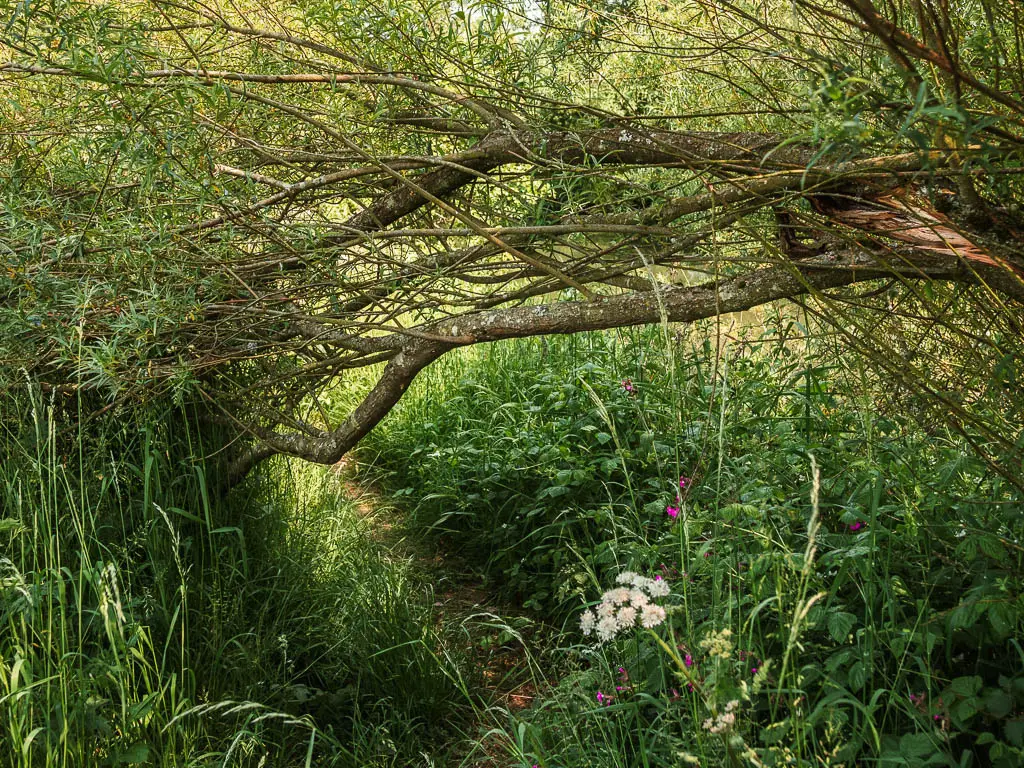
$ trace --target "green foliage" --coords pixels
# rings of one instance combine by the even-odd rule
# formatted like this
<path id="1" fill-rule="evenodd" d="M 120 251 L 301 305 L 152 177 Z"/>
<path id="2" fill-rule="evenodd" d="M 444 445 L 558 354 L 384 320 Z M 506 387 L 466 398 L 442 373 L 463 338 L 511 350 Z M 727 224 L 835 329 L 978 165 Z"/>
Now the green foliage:
<path id="1" fill-rule="evenodd" d="M 0 406 L 2 459 L 0 476 L 0 764 L 15 766 L 174 765 L 403 765 L 452 738 L 452 728 L 471 708 L 469 672 L 447 629 L 435 620 L 431 590 L 405 564 L 382 551 L 357 513 L 321 473 L 280 463 L 246 494 L 222 499 L 205 479 L 217 464 L 200 457 L 216 435 L 181 411 L 121 411 L 120 427 L 85 431 L 66 427 L 68 412 L 88 404 L 62 395 L 46 398 L 25 388 L 5 396 Z"/>
<path id="2" fill-rule="evenodd" d="M 673 589 L 667 642 L 692 656 L 702 691 L 693 691 L 645 634 L 594 650 L 577 644 L 559 661 L 564 677 L 539 706 L 521 716 L 507 743 L 524 765 L 674 764 L 679 753 L 694 754 L 704 764 L 721 764 L 752 748 L 763 765 L 848 764 L 874 759 L 905 765 L 962 764 L 973 759 L 1009 766 L 1020 760 L 1021 689 L 1022 570 L 1020 491 L 973 454 L 958 435 L 919 426 L 897 396 L 872 396 L 854 362 L 830 359 L 824 347 L 800 340 L 797 326 L 778 318 L 765 332 L 722 347 L 673 339 L 667 349 L 658 331 L 510 344 L 432 370 L 367 445 L 395 494 L 408 505 L 412 532 L 441 536 L 445 547 L 469 559 L 530 608 L 567 627 L 565 643 L 579 642 L 574 618 L 624 568 L 667 578 Z M 741 702 L 737 724 L 724 741 L 701 727 L 733 698 Z M 735 646 L 730 659 L 713 658 L 700 642 L 727 629 Z M 665 514 L 668 504 L 682 509 L 675 521 Z M 813 481 L 812 458 L 820 468 L 820 484 Z M 680 475 L 691 481 L 676 495 Z"/>

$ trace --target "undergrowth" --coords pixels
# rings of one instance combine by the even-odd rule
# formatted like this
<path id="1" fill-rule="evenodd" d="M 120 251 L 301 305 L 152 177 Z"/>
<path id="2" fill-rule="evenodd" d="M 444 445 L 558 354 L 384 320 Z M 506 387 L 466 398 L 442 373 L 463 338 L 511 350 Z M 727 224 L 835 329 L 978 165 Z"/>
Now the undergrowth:
<path id="1" fill-rule="evenodd" d="M 278 460 L 226 497 L 218 488 L 217 430 L 192 411 L 151 407 L 93 424 L 86 416 L 98 404 L 30 387 L 3 395 L 0 422 L 0 764 L 14 766 L 523 766 L 527 767 L 781 765 L 1015 766 L 1024 762 L 1024 672 L 1020 477 L 980 459 L 962 435 L 923 418 L 906 392 L 889 391 L 862 360 L 834 356 L 824 339 L 783 317 L 768 321 L 764 335 L 731 337 L 703 327 L 696 343 L 662 329 L 508 343 L 441 361 L 427 371 L 360 451 L 402 510 L 387 521 L 418 550 L 424 540 L 482 574 L 492 590 L 546 624 L 549 650 L 536 657 L 519 651 L 528 618 L 512 623 L 486 612 L 445 615 L 439 569 L 387 548 L 330 472 Z M 537 667 L 547 683 L 521 689 L 534 706 L 514 708 L 494 677 L 526 680 Z"/>
<path id="2" fill-rule="evenodd" d="M 433 365 L 363 448 L 396 498 L 404 501 L 410 530 L 469 560 L 509 597 L 561 629 L 562 652 L 544 662 L 552 685 L 541 701 L 502 730 L 510 761 L 523 766 L 814 765 L 1019 765 L 1024 763 L 1024 650 L 1019 642 L 1023 610 L 1020 490 L 976 455 L 962 435 L 922 418 L 857 359 L 830 354 L 828 339 L 810 339 L 792 319 L 776 318 L 763 335 L 732 338 L 707 332 L 672 338 L 662 329 L 505 343 Z M 581 633 L 580 614 L 626 569 L 663 580 L 671 586 L 666 622 L 601 644 Z"/>
<path id="3" fill-rule="evenodd" d="M 431 586 L 378 544 L 329 473 L 280 461 L 244 490 L 224 498 L 206 476 L 216 464 L 203 460 L 209 429 L 182 411 L 134 413 L 103 429 L 68 428 L 87 406 L 73 398 L 49 397 L 29 388 L 3 396 L 0 447 L 0 765 L 29 767 L 123 765 L 202 766 L 383 766 L 424 764 L 454 740 L 474 701 L 470 674 L 453 631 L 435 619 Z"/>

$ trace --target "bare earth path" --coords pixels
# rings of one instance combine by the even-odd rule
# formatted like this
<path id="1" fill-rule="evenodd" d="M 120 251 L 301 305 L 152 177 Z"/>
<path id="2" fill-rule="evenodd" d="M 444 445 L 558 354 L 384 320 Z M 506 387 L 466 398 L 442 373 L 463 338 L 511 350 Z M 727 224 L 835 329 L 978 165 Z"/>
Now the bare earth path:
<path id="1" fill-rule="evenodd" d="M 410 561 L 415 571 L 435 585 L 435 620 L 439 626 L 457 630 L 471 657 L 480 687 L 475 690 L 481 701 L 476 730 L 482 735 L 493 727 L 496 717 L 503 720 L 502 713 L 522 710 L 533 704 L 538 684 L 536 664 L 532 662 L 531 645 L 535 632 L 535 623 L 512 607 L 500 604 L 475 576 L 426 544 L 412 539 L 403 532 L 401 512 L 371 481 L 356 462 L 347 457 L 333 467 L 343 493 L 354 505 L 357 512 L 369 525 L 373 539 L 396 558 Z M 495 768 L 509 764 L 499 745 L 483 739 L 462 764 L 462 768 Z"/>

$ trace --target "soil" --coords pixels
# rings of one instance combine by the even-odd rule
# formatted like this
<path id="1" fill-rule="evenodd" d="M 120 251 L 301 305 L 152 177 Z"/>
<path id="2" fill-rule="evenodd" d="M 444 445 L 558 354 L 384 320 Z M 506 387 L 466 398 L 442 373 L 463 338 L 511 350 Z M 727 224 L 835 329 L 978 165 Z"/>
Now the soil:
<path id="1" fill-rule="evenodd" d="M 486 734 L 494 728 L 495 722 L 486 718 L 502 711 L 517 712 L 532 706 L 538 691 L 538 671 L 536 663 L 531 663 L 537 632 L 537 623 L 513 606 L 502 604 L 488 588 L 455 557 L 404 535 L 401 510 L 361 471 L 358 463 L 347 457 L 333 467 L 344 495 L 353 502 L 357 513 L 369 523 L 372 539 L 395 556 L 412 562 L 414 569 L 435 584 L 435 618 L 439 627 L 460 628 L 461 643 L 468 644 L 477 683 L 479 722 L 463 732 Z M 466 745 L 462 768 L 495 768 L 509 764 L 507 752 L 492 734 Z"/>

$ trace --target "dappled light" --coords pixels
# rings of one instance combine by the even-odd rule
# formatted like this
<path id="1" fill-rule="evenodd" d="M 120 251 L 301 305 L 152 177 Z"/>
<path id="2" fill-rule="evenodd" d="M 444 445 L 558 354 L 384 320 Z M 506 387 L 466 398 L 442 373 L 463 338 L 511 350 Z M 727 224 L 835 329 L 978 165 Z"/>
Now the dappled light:
<path id="1" fill-rule="evenodd" d="M 15 766 L 433 766 L 543 768 L 691 766 L 1024 765 L 1023 543 L 1024 61 L 1021 9 L 1012 1 L 412 0 L 246 0 L 242 2 L 43 0 L 0 4 L 0 764 Z"/>

